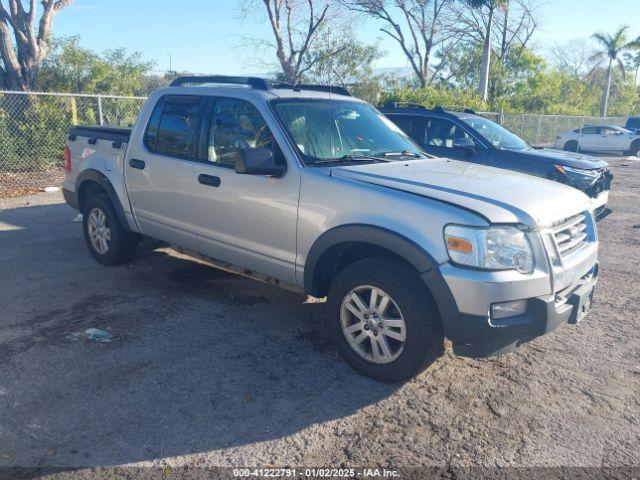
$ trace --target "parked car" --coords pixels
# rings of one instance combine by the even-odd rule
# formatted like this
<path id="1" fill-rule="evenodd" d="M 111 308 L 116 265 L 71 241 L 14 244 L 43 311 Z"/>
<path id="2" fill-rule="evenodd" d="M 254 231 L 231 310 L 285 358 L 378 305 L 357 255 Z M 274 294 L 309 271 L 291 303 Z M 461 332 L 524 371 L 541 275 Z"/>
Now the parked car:
<path id="1" fill-rule="evenodd" d="M 622 152 L 626 155 L 640 156 L 640 134 L 637 134 L 625 128 L 611 125 L 589 125 L 581 128 L 558 134 L 555 140 L 555 147 L 574 152 L 580 151 L 601 152 Z"/>
<path id="2" fill-rule="evenodd" d="M 532 147 L 528 143 L 497 123 L 476 114 L 471 109 L 460 112 L 447 111 L 440 107 L 428 109 L 420 105 L 414 105 L 403 108 L 397 105 L 390 105 L 380 110 L 420 145 L 424 151 L 431 154 L 520 172 L 545 178 L 569 185 L 582 191 L 592 198 L 592 206 L 597 215 L 604 211 L 608 199 L 612 176 L 608 168 L 608 163 L 594 157 L 575 153 L 566 153 L 553 149 Z"/>
<path id="3" fill-rule="evenodd" d="M 589 198 L 574 188 L 514 172 L 424 155 L 413 141 L 376 109 L 338 88 L 279 84 L 255 77 L 185 77 L 151 94 L 132 129 L 77 127 L 71 129 L 65 152 L 67 174 L 63 191 L 67 203 L 83 212 L 83 231 L 90 254 L 105 266 L 129 261 L 141 236 L 153 237 L 229 270 L 316 297 L 327 297 L 326 330 L 339 351 L 354 369 L 377 380 L 392 382 L 406 380 L 434 361 L 442 350 L 444 335 L 451 339 L 455 354 L 482 357 L 506 352 L 565 323 L 578 323 L 589 311 L 598 274 L 598 240 Z M 241 336 L 243 319 L 233 319 Z"/>
<path id="4" fill-rule="evenodd" d="M 631 116 L 627 121 L 625 127 L 628 131 L 629 130 L 634 133 L 639 134 L 640 134 L 640 116 Z"/>

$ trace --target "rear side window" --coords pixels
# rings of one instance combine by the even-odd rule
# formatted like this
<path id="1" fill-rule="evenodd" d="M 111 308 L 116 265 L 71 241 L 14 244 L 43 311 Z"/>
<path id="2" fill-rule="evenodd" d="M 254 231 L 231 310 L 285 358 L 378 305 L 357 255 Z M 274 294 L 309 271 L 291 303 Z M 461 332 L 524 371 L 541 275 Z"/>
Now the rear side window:
<path id="1" fill-rule="evenodd" d="M 582 129 L 582 134 L 597 134 L 600 132 L 600 128 L 598 127 L 586 127 Z"/>
<path id="2" fill-rule="evenodd" d="M 200 97 L 188 96 L 170 96 L 163 99 L 156 107 L 151 117 L 145 136 L 145 145 L 153 152 L 164 155 L 190 159 L 197 159 L 198 149 L 198 132 L 200 121 L 200 107 L 201 101 Z"/>
<path id="3" fill-rule="evenodd" d="M 413 119 L 411 116 L 393 115 L 389 115 L 388 118 L 397 126 L 408 135 L 413 137 Z"/>

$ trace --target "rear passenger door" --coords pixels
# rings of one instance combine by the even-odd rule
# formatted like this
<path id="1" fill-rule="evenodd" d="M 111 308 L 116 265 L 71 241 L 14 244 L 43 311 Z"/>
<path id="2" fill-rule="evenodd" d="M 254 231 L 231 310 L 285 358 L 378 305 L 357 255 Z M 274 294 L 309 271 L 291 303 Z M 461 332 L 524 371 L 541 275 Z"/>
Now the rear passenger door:
<path id="1" fill-rule="evenodd" d="M 261 112 L 257 106 L 244 99 L 223 97 L 209 99 L 207 106 L 207 123 L 204 127 L 203 149 L 206 153 L 202 163 L 198 164 L 194 175 L 194 200 L 197 229 L 198 251 L 212 258 L 290 283 L 295 283 L 296 237 L 296 227 L 300 180 L 298 165 L 292 158 L 288 163 L 280 147 L 284 139 L 276 128 L 271 129 L 264 117 L 270 116 L 266 108 Z M 267 148 L 272 151 L 276 160 L 286 165 L 287 169 L 284 175 L 278 178 L 260 175 L 239 174 L 235 172 L 235 161 L 237 149 Z M 278 140 L 273 134 L 280 135 Z"/>
<path id="2" fill-rule="evenodd" d="M 194 249 L 196 245 L 193 199 L 193 173 L 199 150 L 199 137 L 203 105 L 202 96 L 170 95 L 161 98 L 155 107 L 145 131 L 141 144 L 130 144 L 125 167 L 126 182 L 134 214 L 143 234 L 189 249 Z"/>

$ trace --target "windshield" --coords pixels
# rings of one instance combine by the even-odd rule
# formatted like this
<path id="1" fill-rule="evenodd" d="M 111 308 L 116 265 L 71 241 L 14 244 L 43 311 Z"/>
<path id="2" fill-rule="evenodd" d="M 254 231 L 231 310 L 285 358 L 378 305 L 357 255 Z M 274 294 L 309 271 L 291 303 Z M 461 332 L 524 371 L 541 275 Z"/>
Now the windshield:
<path id="1" fill-rule="evenodd" d="M 325 164 L 334 161 L 376 161 L 376 157 L 392 161 L 394 156 L 399 157 L 423 158 L 419 145 L 415 143 L 393 123 L 368 104 L 342 100 L 293 99 L 274 101 L 274 109 L 303 156 L 305 164 Z"/>
<path id="2" fill-rule="evenodd" d="M 488 119 L 481 117 L 470 117 L 464 119 L 466 122 L 486 139 L 495 147 L 501 149 L 505 149 L 522 150 L 531 148 L 529 144 L 511 132 L 500 125 Z"/>

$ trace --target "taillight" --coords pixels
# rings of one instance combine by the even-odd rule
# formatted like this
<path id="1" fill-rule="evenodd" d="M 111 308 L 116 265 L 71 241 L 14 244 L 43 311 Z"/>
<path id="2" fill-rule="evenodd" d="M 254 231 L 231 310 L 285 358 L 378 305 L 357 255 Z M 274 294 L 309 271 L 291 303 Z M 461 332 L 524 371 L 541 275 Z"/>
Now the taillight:
<path id="1" fill-rule="evenodd" d="M 64 150 L 64 154 L 65 170 L 68 172 L 72 171 L 71 170 L 71 153 L 69 148 L 65 146 Z"/>

